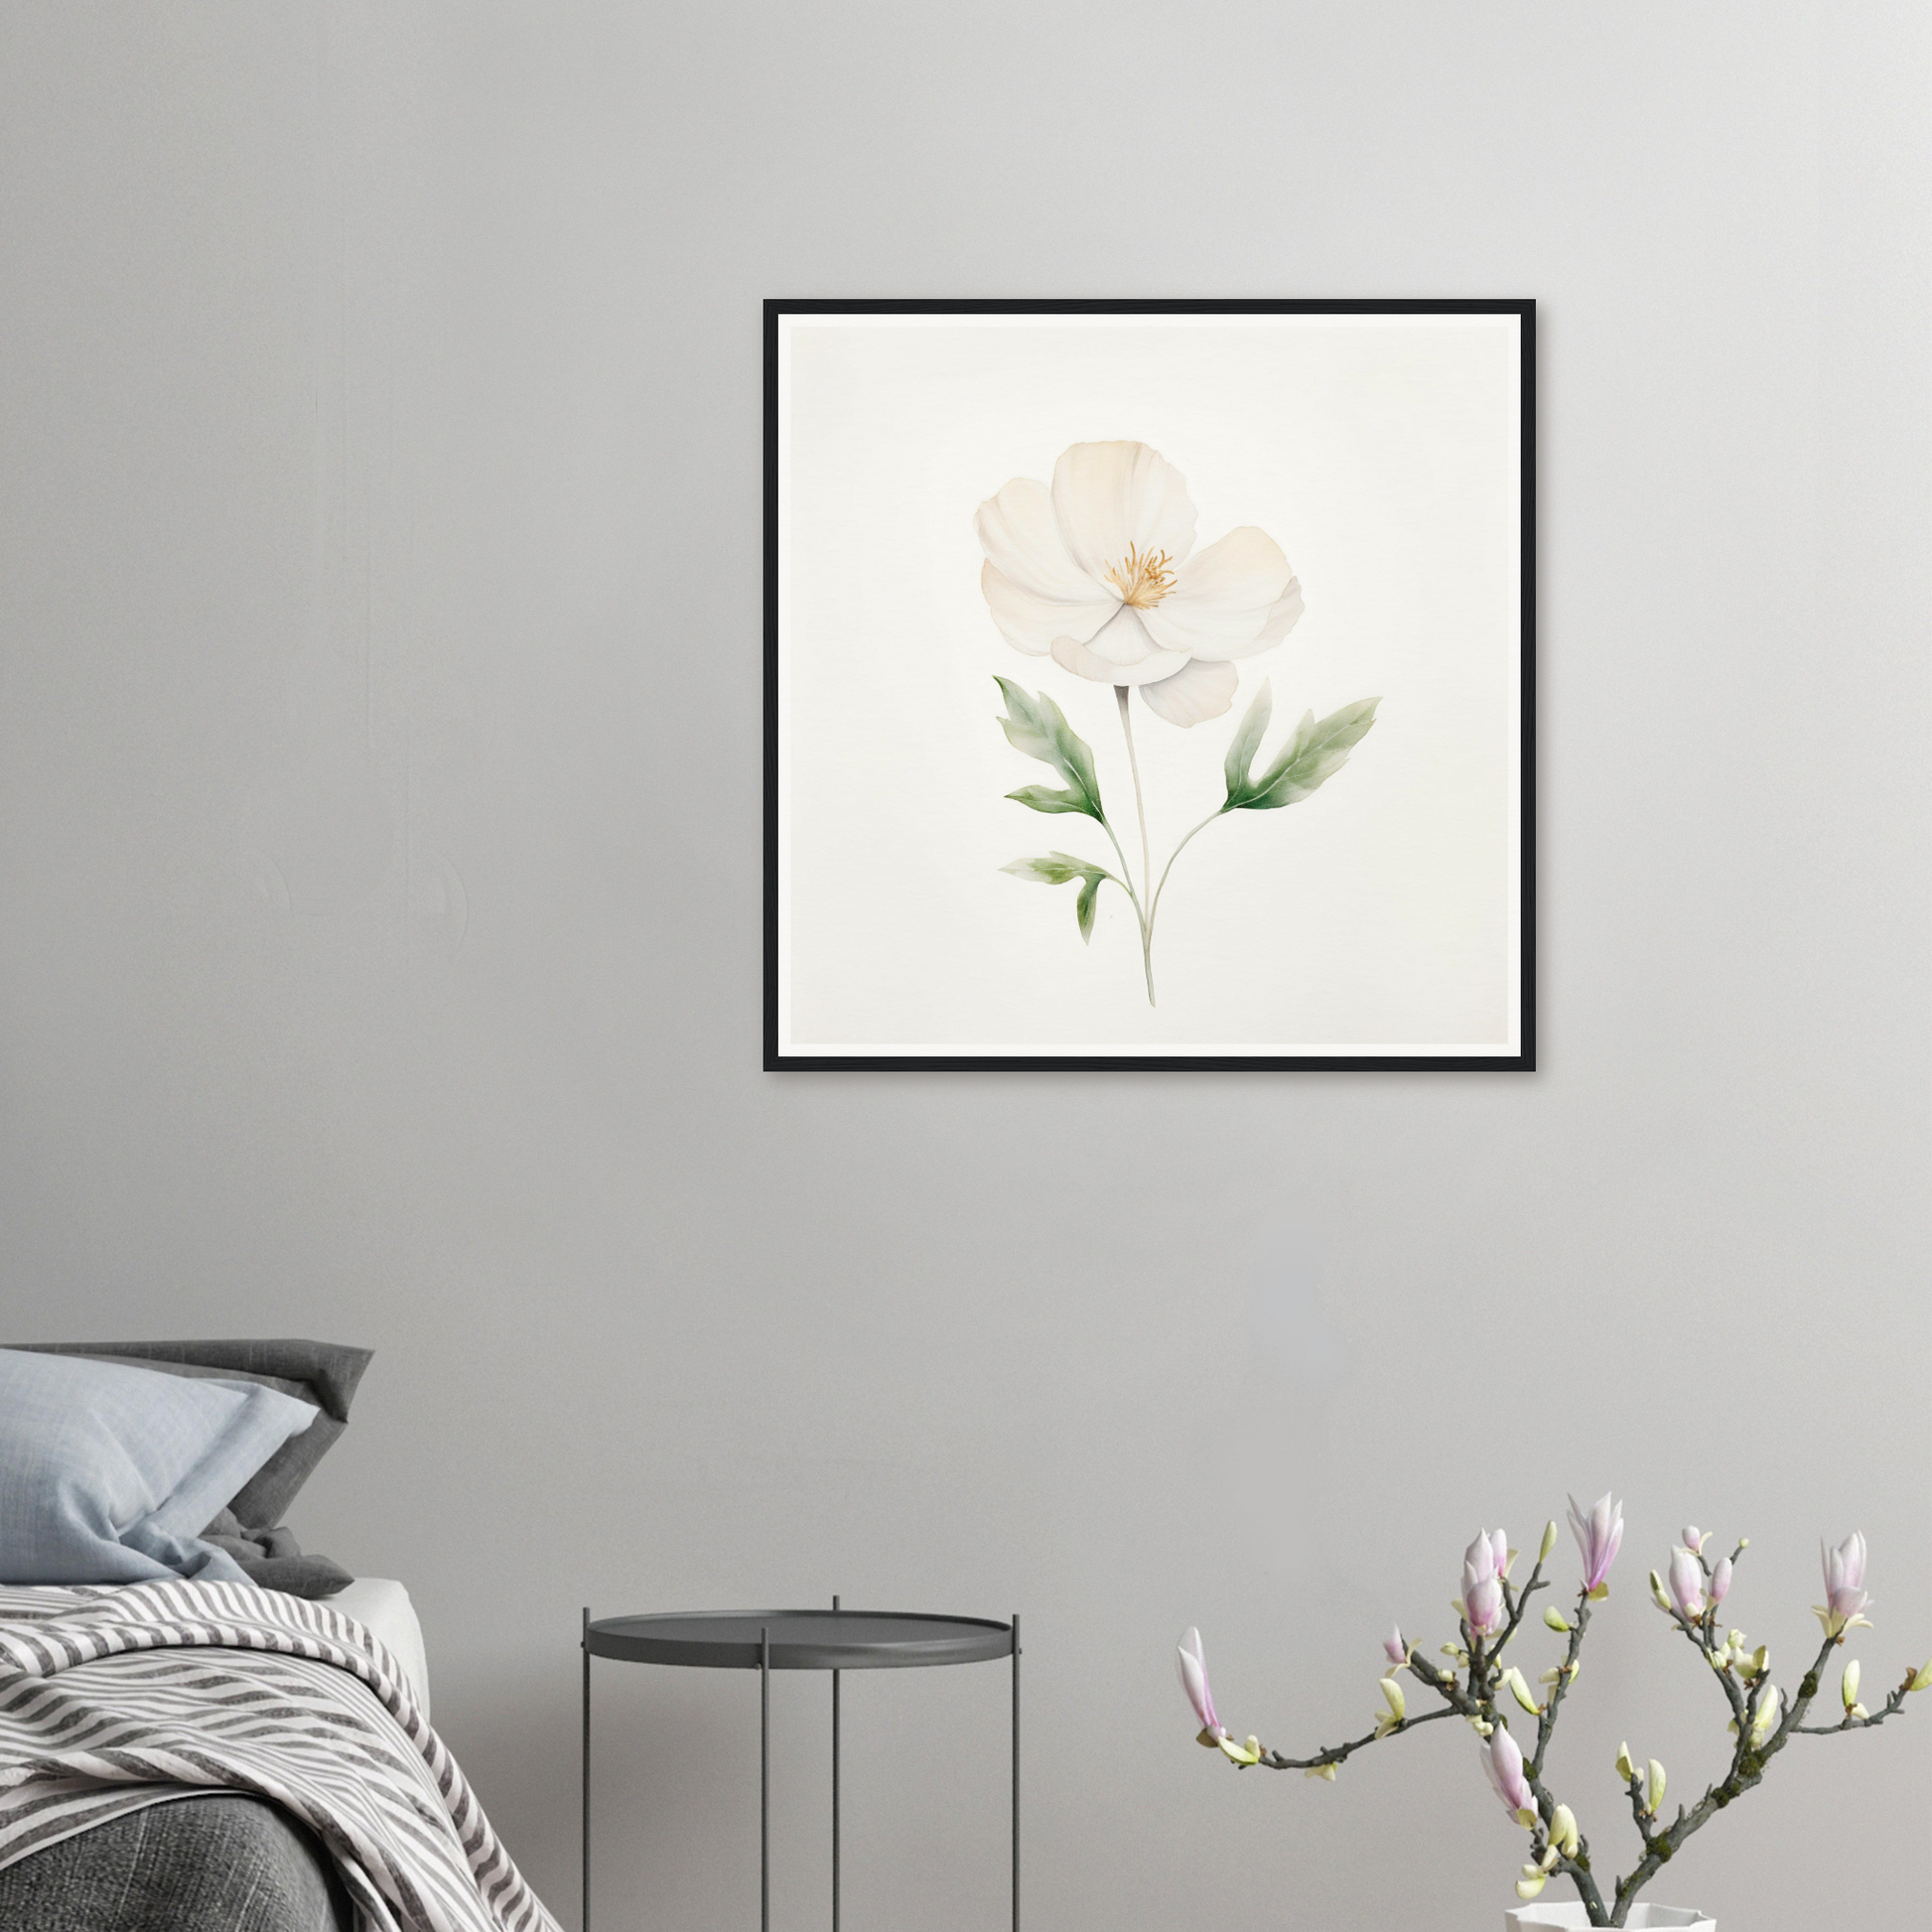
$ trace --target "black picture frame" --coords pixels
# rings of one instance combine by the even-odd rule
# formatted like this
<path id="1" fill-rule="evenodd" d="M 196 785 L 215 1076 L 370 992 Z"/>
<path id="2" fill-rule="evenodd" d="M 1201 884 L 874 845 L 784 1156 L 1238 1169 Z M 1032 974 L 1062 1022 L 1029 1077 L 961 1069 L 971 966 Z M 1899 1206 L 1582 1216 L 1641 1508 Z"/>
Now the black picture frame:
<path id="1" fill-rule="evenodd" d="M 763 501 L 764 720 L 764 994 L 763 1068 L 767 1071 L 1536 1071 L 1536 728 L 1535 705 L 1536 556 L 1536 302 L 1532 299 L 1275 299 L 1189 300 L 771 299 L 763 303 L 764 496 Z M 1514 316 L 1520 324 L 1520 792 L 1519 1051 L 1501 1054 L 1248 1055 L 1095 1054 L 800 1054 L 781 1051 L 779 1005 L 779 359 L 780 320 L 791 315 L 1092 315 Z"/>

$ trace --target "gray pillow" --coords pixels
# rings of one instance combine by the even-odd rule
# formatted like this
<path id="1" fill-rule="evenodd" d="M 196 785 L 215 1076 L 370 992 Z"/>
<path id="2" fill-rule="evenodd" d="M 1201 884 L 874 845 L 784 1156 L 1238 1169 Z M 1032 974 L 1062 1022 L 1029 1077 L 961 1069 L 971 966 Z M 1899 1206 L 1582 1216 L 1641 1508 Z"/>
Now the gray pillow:
<path id="1" fill-rule="evenodd" d="M 284 1526 L 250 1531 L 239 1525 L 231 1511 L 223 1510 L 203 1530 L 203 1540 L 231 1556 L 249 1580 L 262 1587 L 309 1598 L 334 1596 L 356 1580 L 330 1558 L 305 1553 L 292 1532 Z"/>
<path id="2" fill-rule="evenodd" d="M 10 1345 L 23 1350 L 128 1362 L 178 1377 L 250 1381 L 312 1404 L 320 1412 L 308 1429 L 285 1444 L 232 1497 L 220 1498 L 244 1529 L 263 1529 L 283 1524 L 290 1503 L 345 1426 L 352 1397 L 373 1352 L 365 1349 L 299 1339 L 235 1339 Z"/>
<path id="3" fill-rule="evenodd" d="M 246 1575 L 229 1555 L 201 1540 L 201 1532 L 222 1505 L 285 1442 L 314 1423 L 314 1406 L 254 1382 L 180 1379 L 126 1364 L 0 1348 L 0 1585 L 142 1583 L 173 1576 L 241 1583 Z"/>

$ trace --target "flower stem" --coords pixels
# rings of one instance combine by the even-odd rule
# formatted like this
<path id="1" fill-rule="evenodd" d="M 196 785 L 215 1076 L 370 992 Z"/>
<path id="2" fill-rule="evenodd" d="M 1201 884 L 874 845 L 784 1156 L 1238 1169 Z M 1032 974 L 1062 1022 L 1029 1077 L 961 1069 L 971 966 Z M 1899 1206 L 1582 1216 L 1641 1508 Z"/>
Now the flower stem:
<path id="1" fill-rule="evenodd" d="M 1185 834 L 1167 863 L 1148 909 L 1149 938 L 1151 943 L 1153 921 L 1158 902 L 1173 864 L 1188 842 L 1200 831 L 1224 814 L 1226 808 L 1222 807 L 1198 823 Z"/>
<path id="2" fill-rule="evenodd" d="M 1132 882 L 1131 868 L 1112 825 L 1103 812 L 1098 821 L 1106 833 L 1119 858 L 1122 870 L 1121 875 L 1116 882 L 1128 893 L 1144 942 L 1144 965 L 1149 981 L 1150 1004 L 1154 1004 L 1150 960 L 1147 947 L 1148 924 L 1146 910 Z"/>
<path id="3" fill-rule="evenodd" d="M 1128 686 L 1116 686 L 1115 691 L 1134 783 L 1144 859 L 1143 890 L 1149 900 L 1148 910 L 1142 921 L 1144 964 L 1150 1006 L 1156 1005 L 1151 959 L 1153 884 L 1151 866 L 1151 848 L 1148 837 L 1144 797 L 1132 732 L 1129 706 L 1130 690 Z"/>

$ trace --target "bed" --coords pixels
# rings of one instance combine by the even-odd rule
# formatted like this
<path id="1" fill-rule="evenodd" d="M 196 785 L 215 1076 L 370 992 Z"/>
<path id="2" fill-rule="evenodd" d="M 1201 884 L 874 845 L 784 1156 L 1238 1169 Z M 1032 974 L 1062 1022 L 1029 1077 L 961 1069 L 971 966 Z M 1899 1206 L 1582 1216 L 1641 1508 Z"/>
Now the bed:
<path id="1" fill-rule="evenodd" d="M 29 1856 L 0 1872 L 0 1923 L 13 1932 L 358 1932 L 357 1916 L 317 1838 L 267 1799 L 210 1794 L 142 1810 Z"/>
<path id="2" fill-rule="evenodd" d="M 358 1932 L 357 1916 L 329 1856 L 315 1834 L 270 1800 L 238 1794 L 207 1792 L 151 1805 L 32 1853 L 0 1872 L 0 1926 L 11 1932 Z M 405 1587 L 392 1579 L 359 1579 L 323 1603 L 362 1624 L 392 1653 L 428 1717 L 429 1685 L 422 1627 Z"/>
<path id="3" fill-rule="evenodd" d="M 433 1728 L 423 1631 L 405 1586 L 302 1555 L 278 1516 L 341 1428 L 366 1353 L 280 1342 L 0 1347 L 0 1926 L 7 1932 L 555 1932 Z M 321 1420 L 332 1424 L 322 1444 L 302 1439 Z M 81 1356 L 82 1361 L 33 1364 L 35 1355 Z"/>

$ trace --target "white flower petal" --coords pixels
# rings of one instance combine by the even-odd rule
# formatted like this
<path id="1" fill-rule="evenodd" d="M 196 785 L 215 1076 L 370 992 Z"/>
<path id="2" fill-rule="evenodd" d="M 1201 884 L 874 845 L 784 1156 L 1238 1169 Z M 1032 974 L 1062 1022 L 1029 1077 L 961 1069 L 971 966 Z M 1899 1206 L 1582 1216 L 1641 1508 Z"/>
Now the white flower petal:
<path id="1" fill-rule="evenodd" d="M 1097 612 L 1092 623 L 1082 630 L 1077 621 L 1063 626 L 1066 634 L 1077 634 L 1084 640 L 1118 602 L 1103 582 L 1083 571 L 1067 553 L 1046 485 L 1031 479 L 1014 479 L 978 508 L 976 530 L 989 561 L 1009 584 L 1039 599 Z"/>
<path id="2" fill-rule="evenodd" d="M 982 566 L 981 587 L 993 620 L 1007 641 L 1021 651 L 1035 655 L 1046 654 L 1054 638 L 1063 634 L 1087 641 L 1119 607 L 1117 599 L 1095 597 L 1086 602 L 1068 603 L 1022 587 L 996 569 L 990 561 Z"/>
<path id="3" fill-rule="evenodd" d="M 1186 668 L 1189 660 L 1181 653 L 1162 651 L 1149 645 L 1146 655 L 1133 662 L 1115 662 L 1071 637 L 1058 637 L 1050 647 L 1054 662 L 1082 677 L 1117 686 L 1147 685 L 1175 676 Z M 1131 610 L 1124 609 L 1121 616 L 1133 617 Z"/>
<path id="4" fill-rule="evenodd" d="M 1107 623 L 1084 641 L 1093 654 L 1117 665 L 1130 666 L 1144 662 L 1150 657 L 1162 654 L 1161 649 L 1149 634 L 1139 611 L 1131 606 L 1119 605 Z"/>
<path id="5" fill-rule="evenodd" d="M 1281 548 L 1260 529 L 1249 526 L 1236 529 L 1187 561 L 1176 573 L 1174 589 L 1147 614 L 1149 630 L 1164 647 L 1215 660 L 1238 657 L 1266 647 L 1261 640 L 1294 577 Z"/>
<path id="6" fill-rule="evenodd" d="M 1223 715 L 1230 709 L 1238 681 L 1238 673 L 1233 663 L 1192 660 L 1176 675 L 1143 687 L 1142 695 L 1151 710 L 1172 724 L 1187 728 Z"/>
<path id="7" fill-rule="evenodd" d="M 1257 650 L 1269 648 L 1281 641 L 1295 625 L 1306 610 L 1299 580 L 1291 576 L 1286 590 L 1272 608 L 1253 648 Z"/>
<path id="8" fill-rule="evenodd" d="M 1191 551 L 1196 516 L 1180 473 L 1145 443 L 1123 441 L 1074 445 L 1062 454 L 1055 467 L 1050 496 L 1060 535 L 1073 562 L 1093 578 L 1105 583 L 1107 570 L 1121 565 L 1131 548 L 1143 556 L 1163 553 L 1175 565 Z"/>

